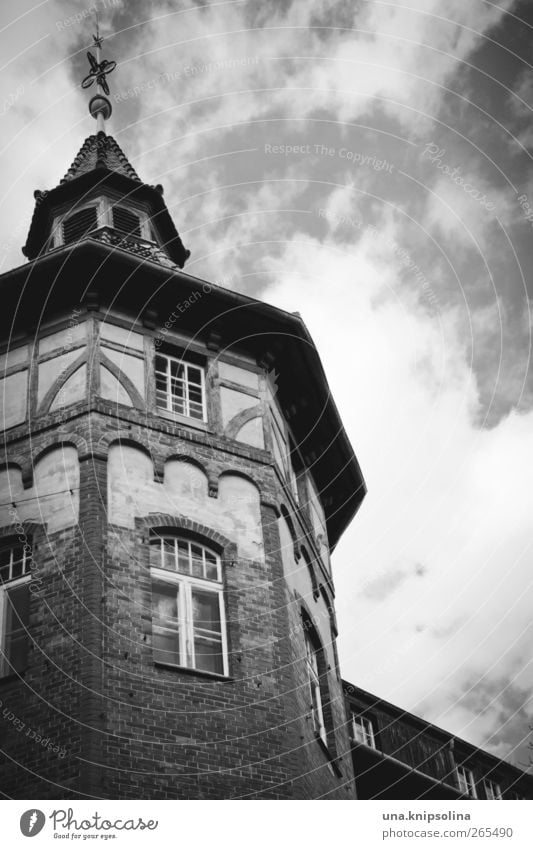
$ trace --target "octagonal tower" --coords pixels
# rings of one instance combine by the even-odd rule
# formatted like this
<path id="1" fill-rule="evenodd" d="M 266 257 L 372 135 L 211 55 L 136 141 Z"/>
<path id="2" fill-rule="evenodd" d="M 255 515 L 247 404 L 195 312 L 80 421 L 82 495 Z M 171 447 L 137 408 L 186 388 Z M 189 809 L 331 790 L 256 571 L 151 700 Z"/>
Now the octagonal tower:
<path id="1" fill-rule="evenodd" d="M 187 274 L 183 269 L 188 256 L 164 201 L 162 187 L 143 184 L 114 139 L 101 129 L 86 140 L 62 182 L 49 192 L 36 192 L 36 207 L 24 251 L 29 263 L 0 277 L 4 454 L 0 475 L 1 670 L 0 696 L 4 710 L 0 787 L 13 798 L 354 798 L 354 786 L 336 640 L 331 552 L 365 495 L 364 480 L 332 399 L 316 348 L 301 318 Z"/>

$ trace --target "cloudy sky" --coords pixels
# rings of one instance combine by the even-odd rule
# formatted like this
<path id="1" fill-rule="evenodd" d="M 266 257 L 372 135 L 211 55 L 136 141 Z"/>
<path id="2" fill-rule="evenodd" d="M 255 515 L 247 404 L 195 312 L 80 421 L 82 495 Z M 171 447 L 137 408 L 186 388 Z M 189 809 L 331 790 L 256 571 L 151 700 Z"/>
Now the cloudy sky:
<path id="1" fill-rule="evenodd" d="M 533 250 L 533 9 L 529 0 L 329 0 L 184 2 L 97 0 L 107 56 L 120 62 L 110 80 L 114 113 L 109 128 L 147 183 L 164 183 L 167 202 L 191 256 L 187 271 L 301 313 L 314 337 L 368 485 L 368 496 L 334 556 L 343 677 L 517 764 L 527 764 L 528 723 L 533 723 L 533 554 L 532 549 L 533 385 L 529 372 L 531 341 L 530 284 Z M 93 29 L 89 2 L 7 0 L 1 10 L 0 272 L 19 264 L 33 205 L 33 189 L 55 186 L 93 126 L 80 85 Z"/>

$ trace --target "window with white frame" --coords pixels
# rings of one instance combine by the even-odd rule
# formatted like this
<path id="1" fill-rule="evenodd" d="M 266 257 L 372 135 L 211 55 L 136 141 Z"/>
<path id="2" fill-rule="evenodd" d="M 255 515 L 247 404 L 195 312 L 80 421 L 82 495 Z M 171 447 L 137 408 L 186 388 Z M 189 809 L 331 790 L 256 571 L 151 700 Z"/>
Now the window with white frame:
<path id="1" fill-rule="evenodd" d="M 198 365 L 173 356 L 162 354 L 157 354 L 155 364 L 156 390 L 156 402 L 158 409 L 185 416 L 201 421 L 206 421 L 205 374 L 204 368 Z"/>
<path id="2" fill-rule="evenodd" d="M 29 589 L 31 562 L 31 550 L 29 544 L 6 542 L 0 545 L 0 675 L 5 676 L 16 672 L 20 673 L 26 666 L 28 643 L 27 631 L 29 612 Z"/>
<path id="3" fill-rule="evenodd" d="M 154 661 L 223 675 L 228 675 L 227 648 L 221 562 L 217 554 L 199 543 L 179 536 L 153 532 L 150 541 L 150 556 L 152 587 L 152 641 Z"/>
<path id="4" fill-rule="evenodd" d="M 352 734 L 354 742 L 362 743 L 372 748 L 376 748 L 373 725 L 372 720 L 357 713 L 352 713 Z"/>
<path id="5" fill-rule="evenodd" d="M 320 683 L 319 668 L 319 656 L 321 649 L 307 628 L 304 632 L 305 637 L 306 659 L 306 667 L 310 700 L 310 705 L 313 721 L 314 731 L 326 745 L 327 741 L 326 727 L 324 721 L 323 707 Z"/>
<path id="6" fill-rule="evenodd" d="M 457 775 L 459 788 L 461 792 L 473 798 L 477 798 L 476 788 L 473 773 L 471 770 L 463 766 L 457 766 Z"/>
<path id="7" fill-rule="evenodd" d="M 502 795 L 501 788 L 499 784 L 493 780 L 485 779 L 484 782 L 484 787 L 485 795 L 487 799 L 496 800 L 502 800 Z"/>

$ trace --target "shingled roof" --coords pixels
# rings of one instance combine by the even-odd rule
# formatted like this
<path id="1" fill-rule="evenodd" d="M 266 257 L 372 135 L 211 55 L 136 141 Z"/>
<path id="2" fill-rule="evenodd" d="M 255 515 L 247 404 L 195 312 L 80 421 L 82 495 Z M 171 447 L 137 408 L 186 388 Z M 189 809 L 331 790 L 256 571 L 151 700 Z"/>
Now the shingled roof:
<path id="1" fill-rule="evenodd" d="M 161 248 L 156 250 L 159 258 L 163 250 L 171 262 L 182 268 L 191 253 L 184 246 L 163 198 L 163 187 L 143 183 L 114 138 L 101 131 L 86 139 L 64 177 L 55 188 L 48 191 L 34 191 L 35 207 L 26 243 L 22 250 L 25 256 L 31 260 L 49 250 L 49 239 L 55 210 L 70 203 L 74 207 L 80 198 L 85 200 L 94 189 L 103 190 L 104 186 L 123 196 L 145 204 L 149 215 L 158 232 Z M 120 243 L 124 248 L 124 242 L 122 238 Z M 154 258 L 152 250 L 149 257 Z"/>
<path id="2" fill-rule="evenodd" d="M 89 136 L 84 142 L 68 171 L 60 182 L 62 185 L 98 168 L 106 168 L 121 174 L 138 182 L 141 180 L 114 138 L 102 132 Z"/>

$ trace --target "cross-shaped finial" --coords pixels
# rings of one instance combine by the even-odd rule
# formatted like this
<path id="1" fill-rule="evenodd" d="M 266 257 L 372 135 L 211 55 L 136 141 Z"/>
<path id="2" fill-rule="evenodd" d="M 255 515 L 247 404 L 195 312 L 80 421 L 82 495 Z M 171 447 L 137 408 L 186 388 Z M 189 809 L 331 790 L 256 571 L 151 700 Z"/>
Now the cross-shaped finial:
<path id="1" fill-rule="evenodd" d="M 101 50 L 103 39 L 100 35 L 99 28 L 99 24 L 98 13 L 95 9 L 96 29 L 96 34 L 92 37 L 97 50 Z"/>

